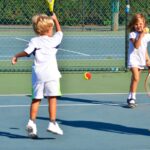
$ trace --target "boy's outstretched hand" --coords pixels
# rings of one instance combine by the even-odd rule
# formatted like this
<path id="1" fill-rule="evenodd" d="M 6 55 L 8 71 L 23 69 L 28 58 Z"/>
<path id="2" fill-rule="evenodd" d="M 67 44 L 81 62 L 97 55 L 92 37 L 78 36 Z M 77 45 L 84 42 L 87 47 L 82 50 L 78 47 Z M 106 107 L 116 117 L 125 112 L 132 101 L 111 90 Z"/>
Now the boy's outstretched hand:
<path id="1" fill-rule="evenodd" d="M 17 57 L 14 56 L 11 61 L 13 65 L 17 63 Z"/>

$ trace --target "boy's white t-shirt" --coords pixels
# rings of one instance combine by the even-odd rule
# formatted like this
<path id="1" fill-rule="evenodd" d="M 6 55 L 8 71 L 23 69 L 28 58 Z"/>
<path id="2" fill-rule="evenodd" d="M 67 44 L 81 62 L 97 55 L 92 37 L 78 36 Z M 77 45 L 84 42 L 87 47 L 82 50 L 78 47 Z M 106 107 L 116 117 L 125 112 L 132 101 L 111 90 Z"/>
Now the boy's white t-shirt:
<path id="1" fill-rule="evenodd" d="M 149 34 L 145 34 L 141 41 L 141 44 L 139 48 L 137 50 L 134 46 L 133 43 L 129 40 L 129 44 L 128 57 L 128 66 L 129 68 L 133 67 L 137 67 L 142 68 L 146 65 L 146 54 L 148 43 L 149 41 L 150 43 L 150 34 L 148 33 Z M 139 35 L 139 33 L 137 32 L 131 32 L 129 35 L 129 39 L 133 39 L 137 39 Z"/>
<path id="2" fill-rule="evenodd" d="M 52 80 L 59 79 L 61 76 L 60 72 L 59 72 L 57 63 L 56 54 L 58 49 L 57 48 L 61 42 L 62 41 L 63 33 L 60 31 L 59 31 L 54 34 L 55 35 L 51 37 L 45 36 L 45 35 L 32 38 L 28 46 L 24 51 L 28 54 L 30 55 L 33 54 L 35 58 L 34 57 L 34 62 L 32 66 L 32 80 L 34 83 L 37 82 L 44 82 Z"/>

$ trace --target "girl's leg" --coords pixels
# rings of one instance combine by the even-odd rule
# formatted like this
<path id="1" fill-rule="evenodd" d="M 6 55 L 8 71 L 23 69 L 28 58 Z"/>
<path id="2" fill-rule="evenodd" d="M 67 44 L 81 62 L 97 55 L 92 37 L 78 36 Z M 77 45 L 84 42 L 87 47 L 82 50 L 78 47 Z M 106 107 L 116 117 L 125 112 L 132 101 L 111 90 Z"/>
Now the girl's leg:
<path id="1" fill-rule="evenodd" d="M 136 99 L 136 93 L 139 81 L 140 81 L 141 69 L 136 68 L 132 68 L 131 70 L 132 74 L 131 80 L 130 89 L 131 98 Z"/>
<path id="2" fill-rule="evenodd" d="M 132 68 L 131 70 L 132 74 L 131 78 L 130 89 L 129 95 L 127 101 L 129 107 L 132 108 L 136 107 L 136 102 L 135 104 L 136 97 L 136 93 L 138 85 L 140 78 L 141 70 L 137 68 Z"/>

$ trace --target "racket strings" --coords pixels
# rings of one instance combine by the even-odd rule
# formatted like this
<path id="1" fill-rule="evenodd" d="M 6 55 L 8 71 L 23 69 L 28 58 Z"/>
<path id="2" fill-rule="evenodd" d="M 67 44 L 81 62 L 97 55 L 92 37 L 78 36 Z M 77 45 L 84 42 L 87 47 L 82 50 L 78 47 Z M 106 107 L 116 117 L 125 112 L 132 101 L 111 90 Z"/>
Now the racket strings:
<path id="1" fill-rule="evenodd" d="M 146 79 L 145 82 L 145 89 L 149 97 L 150 95 L 150 74 L 149 74 Z"/>

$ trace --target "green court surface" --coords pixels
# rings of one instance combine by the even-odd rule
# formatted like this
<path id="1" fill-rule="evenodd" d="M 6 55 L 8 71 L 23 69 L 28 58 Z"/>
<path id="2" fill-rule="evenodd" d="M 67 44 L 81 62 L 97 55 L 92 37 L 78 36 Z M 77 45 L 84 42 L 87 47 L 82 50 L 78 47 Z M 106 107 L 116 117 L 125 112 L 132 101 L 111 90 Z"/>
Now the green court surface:
<path id="1" fill-rule="evenodd" d="M 76 93 L 128 93 L 130 82 L 130 76 L 131 76 L 130 72 L 102 72 L 92 73 L 92 79 L 87 81 L 84 77 L 84 72 L 80 72 L 82 73 L 64 73 L 62 74 L 61 83 L 61 89 L 63 94 Z M 0 94 L 31 94 L 31 73 L 1 73 L 0 76 Z M 146 71 L 142 73 L 140 82 L 138 88 L 138 92 L 144 92 L 144 81 L 147 74 L 147 72 Z"/>

